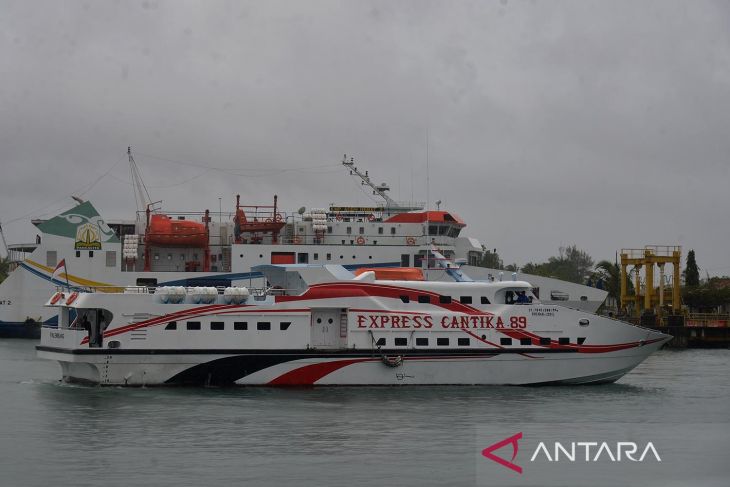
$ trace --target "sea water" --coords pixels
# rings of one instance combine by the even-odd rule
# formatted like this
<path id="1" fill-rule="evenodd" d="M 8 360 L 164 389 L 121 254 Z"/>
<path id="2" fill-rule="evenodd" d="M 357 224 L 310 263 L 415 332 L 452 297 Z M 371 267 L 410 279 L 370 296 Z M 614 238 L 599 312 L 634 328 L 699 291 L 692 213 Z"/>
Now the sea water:
<path id="1" fill-rule="evenodd" d="M 545 425 L 562 425 L 557 435 L 569 424 L 585 438 L 600 439 L 601 431 L 616 430 L 611 425 L 635 425 L 642 428 L 642 442 L 656 437 L 673 445 L 657 444 L 663 463 L 636 467 L 629 478 L 622 476 L 623 467 L 615 467 L 612 485 L 683 485 L 672 469 L 694 469 L 703 457 L 676 447 L 701 425 L 730 438 L 730 350 L 659 351 L 616 384 L 592 386 L 518 387 L 339 387 L 276 389 L 272 388 L 133 388 L 80 386 L 61 383 L 58 363 L 36 359 L 34 340 L 0 340 L 0 486 L 135 486 L 283 485 L 352 486 L 495 485 L 511 474 L 516 485 L 590 485 L 594 482 L 577 474 L 563 478 L 540 478 L 538 471 L 527 472 L 531 452 L 522 451 L 513 461 L 526 469 L 518 475 L 485 458 L 480 451 L 501 438 L 496 432 L 524 432 L 525 436 L 547 434 Z M 730 485 L 728 461 L 714 468 L 694 485 Z M 559 468 L 569 473 L 574 466 L 569 461 Z M 499 454 L 510 461 L 510 448 Z M 566 442 L 574 438 L 564 432 Z"/>

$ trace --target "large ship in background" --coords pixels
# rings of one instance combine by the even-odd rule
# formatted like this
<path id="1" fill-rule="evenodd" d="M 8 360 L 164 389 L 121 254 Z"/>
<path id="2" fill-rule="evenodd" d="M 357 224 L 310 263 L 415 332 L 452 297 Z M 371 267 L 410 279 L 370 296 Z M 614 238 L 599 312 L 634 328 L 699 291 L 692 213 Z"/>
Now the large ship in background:
<path id="1" fill-rule="evenodd" d="M 401 204 L 389 197 L 387 184 L 373 184 L 367 172 L 362 172 L 346 157 L 342 164 L 383 202 L 373 206 L 331 205 L 327 208 L 283 210 L 275 195 L 271 204 L 256 205 L 242 204 L 238 195 L 230 211 L 166 212 L 150 202 L 149 195 L 142 199 L 145 209 L 129 220 L 105 220 L 91 202 L 78 200 L 76 206 L 48 220 L 33 220 L 39 234 L 36 243 L 7 246 L 13 272 L 0 286 L 0 336 L 38 337 L 41 324 L 52 325 L 57 318 L 52 309 L 42 306 L 56 287 L 93 288 L 99 291 L 117 292 L 127 286 L 229 287 L 234 286 L 263 287 L 262 274 L 251 268 L 267 264 L 340 265 L 347 269 L 390 267 L 420 267 L 429 280 L 453 281 L 453 274 L 433 260 L 431 250 L 436 247 L 443 259 L 458 263 L 462 272 L 475 279 L 493 280 L 512 279 L 498 270 L 478 267 L 484 248 L 477 239 L 461 235 L 466 223 L 451 211 L 425 209 L 423 204 Z M 606 292 L 595 288 L 537 276 L 519 276 L 531 282 L 542 302 L 595 311 L 605 300 Z M 130 152 L 129 157 L 132 174 L 139 174 Z M 143 185 L 137 184 L 137 197 L 143 196 Z M 54 272 L 62 261 L 65 265 L 61 272 Z"/>

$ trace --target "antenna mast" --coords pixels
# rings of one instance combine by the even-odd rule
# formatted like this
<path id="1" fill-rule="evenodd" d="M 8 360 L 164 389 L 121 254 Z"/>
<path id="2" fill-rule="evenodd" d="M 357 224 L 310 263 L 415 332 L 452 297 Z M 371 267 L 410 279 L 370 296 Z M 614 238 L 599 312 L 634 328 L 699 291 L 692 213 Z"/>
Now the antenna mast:
<path id="1" fill-rule="evenodd" d="M 138 212 L 146 210 L 151 201 L 151 198 L 143 181 L 138 167 L 131 153 L 131 145 L 128 148 L 128 156 L 130 168 L 133 189 L 135 198 L 135 202 Z"/>
<path id="2" fill-rule="evenodd" d="M 406 205 L 399 203 L 390 197 L 386 191 L 390 191 L 390 187 L 385 183 L 377 185 L 371 181 L 367 169 L 363 174 L 354 164 L 354 158 L 350 157 L 348 161 L 346 153 L 343 158 L 342 164 L 350 170 L 350 174 L 358 176 L 362 180 L 360 184 L 368 186 L 372 189 L 374 195 L 380 196 L 385 202 L 385 209 L 402 211 L 419 210 L 424 207 L 421 205 Z"/>

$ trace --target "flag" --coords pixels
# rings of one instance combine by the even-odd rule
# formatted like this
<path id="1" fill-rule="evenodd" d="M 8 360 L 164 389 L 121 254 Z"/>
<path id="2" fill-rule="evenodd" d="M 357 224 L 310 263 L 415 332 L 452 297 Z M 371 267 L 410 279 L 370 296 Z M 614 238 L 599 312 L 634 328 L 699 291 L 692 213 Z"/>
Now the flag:
<path id="1" fill-rule="evenodd" d="M 52 275 L 52 279 L 56 279 L 61 276 L 61 273 L 65 275 L 67 271 L 66 270 L 65 259 L 62 259 L 57 265 L 54 270 Z"/>

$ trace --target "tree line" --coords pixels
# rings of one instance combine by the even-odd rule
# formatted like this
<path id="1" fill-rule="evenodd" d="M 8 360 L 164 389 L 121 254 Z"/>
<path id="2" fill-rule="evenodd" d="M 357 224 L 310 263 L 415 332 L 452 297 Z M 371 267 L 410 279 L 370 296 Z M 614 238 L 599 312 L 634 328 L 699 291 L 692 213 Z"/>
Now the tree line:
<path id="1" fill-rule="evenodd" d="M 484 248 L 479 266 L 554 278 L 607 290 L 609 297 L 618 301 L 620 297 L 620 268 L 618 262 L 603 260 L 596 263 L 588 253 L 574 245 L 558 248 L 558 255 L 550 257 L 544 262 L 529 262 L 520 267 L 516 264 L 505 265 L 495 249 L 491 250 Z M 683 302 L 694 311 L 713 311 L 719 306 L 730 304 L 730 278 L 709 278 L 704 282 L 700 282 L 700 271 L 697 265 L 695 252 L 692 248 L 687 255 L 685 268 L 682 274 L 683 283 L 682 294 Z M 631 279 L 627 279 L 628 293 L 633 293 L 634 286 Z"/>

